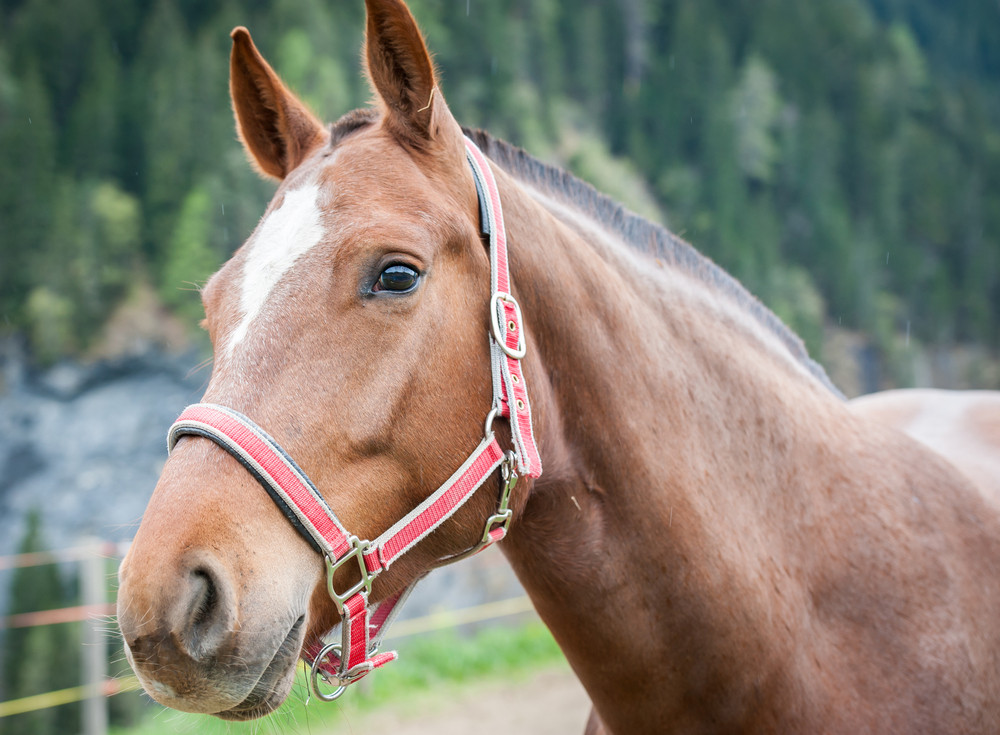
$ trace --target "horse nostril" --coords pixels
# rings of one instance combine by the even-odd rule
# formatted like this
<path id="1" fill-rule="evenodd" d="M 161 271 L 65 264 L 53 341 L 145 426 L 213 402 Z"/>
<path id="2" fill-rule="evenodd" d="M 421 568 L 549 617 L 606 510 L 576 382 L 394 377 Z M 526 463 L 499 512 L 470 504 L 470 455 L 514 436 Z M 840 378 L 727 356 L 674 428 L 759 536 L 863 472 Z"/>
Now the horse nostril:
<path id="1" fill-rule="evenodd" d="M 197 660 L 201 660 L 213 657 L 230 637 L 234 618 L 233 602 L 229 587 L 222 574 L 207 565 L 202 564 L 191 569 L 188 574 L 186 596 L 182 603 L 182 624 L 177 632 L 181 643 L 191 657 Z"/>
<path id="2" fill-rule="evenodd" d="M 127 656 L 131 657 L 130 664 L 134 662 L 139 663 L 145 662 L 149 656 L 151 646 L 149 636 L 139 636 L 134 638 L 125 637 L 125 651 Z"/>
<path id="3" fill-rule="evenodd" d="M 192 626 L 197 627 L 207 623 L 217 602 L 218 597 L 215 584 L 209 571 L 201 568 L 192 571 L 190 575 L 194 594 L 192 599 L 191 618 Z"/>

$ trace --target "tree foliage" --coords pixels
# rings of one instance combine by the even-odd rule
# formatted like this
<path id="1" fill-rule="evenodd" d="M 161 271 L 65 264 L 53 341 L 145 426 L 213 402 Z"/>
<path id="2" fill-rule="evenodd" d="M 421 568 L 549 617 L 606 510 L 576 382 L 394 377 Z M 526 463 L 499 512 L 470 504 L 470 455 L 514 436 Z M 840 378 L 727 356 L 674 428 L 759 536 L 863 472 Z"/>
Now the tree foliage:
<path id="1" fill-rule="evenodd" d="M 443 88 L 455 115 L 571 168 L 646 216 L 669 218 L 669 225 L 732 272 L 805 334 L 815 350 L 824 319 L 880 334 L 907 322 L 922 340 L 1000 342 L 1000 7 L 990 0 L 767 0 L 736 4 L 713 0 L 530 0 L 411 0 L 443 73 Z M 359 69 L 363 3 L 310 0 L 209 4 L 177 0 L 134 3 L 123 0 L 4 0 L 0 8 L 0 328 L 27 333 L 40 360 L 85 349 L 132 279 L 149 278 L 173 308 L 197 311 L 181 289 L 199 282 L 251 232 L 271 189 L 246 167 L 234 136 L 226 84 L 229 29 L 245 23 L 289 84 L 330 120 L 370 99 Z"/>

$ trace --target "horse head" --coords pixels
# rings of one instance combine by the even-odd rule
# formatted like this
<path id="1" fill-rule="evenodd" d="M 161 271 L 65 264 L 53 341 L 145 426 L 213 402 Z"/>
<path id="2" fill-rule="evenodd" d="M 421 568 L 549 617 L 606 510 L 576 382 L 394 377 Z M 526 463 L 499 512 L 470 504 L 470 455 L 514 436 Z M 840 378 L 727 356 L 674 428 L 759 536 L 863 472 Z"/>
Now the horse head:
<path id="1" fill-rule="evenodd" d="M 306 472 L 343 525 L 361 538 L 376 538 L 440 487 L 481 440 L 494 389 L 490 368 L 490 259 L 480 233 L 480 206 L 462 132 L 441 95 L 425 44 L 406 6 L 397 0 L 369 0 L 365 57 L 377 104 L 374 110 L 350 113 L 328 129 L 292 94 L 258 52 L 245 28 L 233 30 L 230 89 L 240 137 L 255 167 L 280 183 L 257 230 L 204 287 L 202 296 L 215 359 L 204 401 L 233 409 L 264 428 Z M 328 592 L 323 560 L 235 458 L 204 437 L 188 436 L 178 443 L 165 466 L 131 548 L 120 569 L 119 620 L 129 660 L 147 692 L 160 703 L 182 710 L 242 720 L 272 711 L 289 693 L 298 659 L 341 619 Z M 495 494 L 478 494 L 375 582 L 368 600 L 375 604 L 404 588 L 438 561 L 474 545 L 496 503 Z M 337 569 L 332 586 L 350 588 L 358 568 Z"/>

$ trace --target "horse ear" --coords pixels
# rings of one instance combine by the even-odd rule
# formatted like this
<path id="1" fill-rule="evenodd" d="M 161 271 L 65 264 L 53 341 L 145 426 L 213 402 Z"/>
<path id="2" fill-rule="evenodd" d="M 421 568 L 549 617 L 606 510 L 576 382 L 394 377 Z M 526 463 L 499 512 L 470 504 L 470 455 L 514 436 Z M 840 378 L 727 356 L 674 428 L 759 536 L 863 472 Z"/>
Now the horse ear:
<path id="1" fill-rule="evenodd" d="M 421 33 L 410 11 L 402 0 L 366 0 L 367 18 L 365 53 L 369 77 L 384 108 L 384 123 L 401 142 L 417 149 L 426 149 L 431 142 L 460 139 L 461 130 L 449 111 L 437 85 L 435 69 Z"/>
<path id="2" fill-rule="evenodd" d="M 284 84 L 256 48 L 246 27 L 236 27 L 231 34 L 233 44 L 230 61 L 230 90 L 239 136 L 252 160 L 264 174 L 282 179 L 289 174 L 326 135 L 324 128 L 308 109 Z"/>

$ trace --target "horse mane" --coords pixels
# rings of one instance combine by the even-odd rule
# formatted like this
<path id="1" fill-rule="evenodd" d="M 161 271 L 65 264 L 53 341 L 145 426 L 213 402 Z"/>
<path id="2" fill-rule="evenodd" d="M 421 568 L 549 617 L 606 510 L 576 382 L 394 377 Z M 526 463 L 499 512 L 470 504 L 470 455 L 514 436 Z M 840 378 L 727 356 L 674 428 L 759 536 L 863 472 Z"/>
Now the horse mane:
<path id="1" fill-rule="evenodd" d="M 778 338 L 790 353 L 815 377 L 837 396 L 843 397 L 822 366 L 810 357 L 802 339 L 734 277 L 688 243 L 665 228 L 631 212 L 618 202 L 561 168 L 542 162 L 525 151 L 482 130 L 465 129 L 465 133 L 480 147 L 484 154 L 518 179 L 589 215 L 599 224 L 637 250 L 680 269 L 728 296 Z"/>
<path id="2" fill-rule="evenodd" d="M 834 394 L 843 399 L 843 395 L 831 381 L 824 368 L 810 357 L 803 341 L 769 309 L 730 274 L 688 243 L 665 228 L 629 211 L 622 205 L 563 169 L 540 161 L 519 147 L 497 138 L 483 130 L 463 128 L 465 132 L 488 157 L 516 178 L 555 197 L 564 203 L 589 215 L 599 224 L 635 249 L 688 273 L 734 300 L 736 304 L 754 317 L 781 342 L 793 357 Z M 380 114 L 371 108 L 350 111 L 331 126 L 331 147 L 335 145 L 355 131 L 375 122 Z"/>

